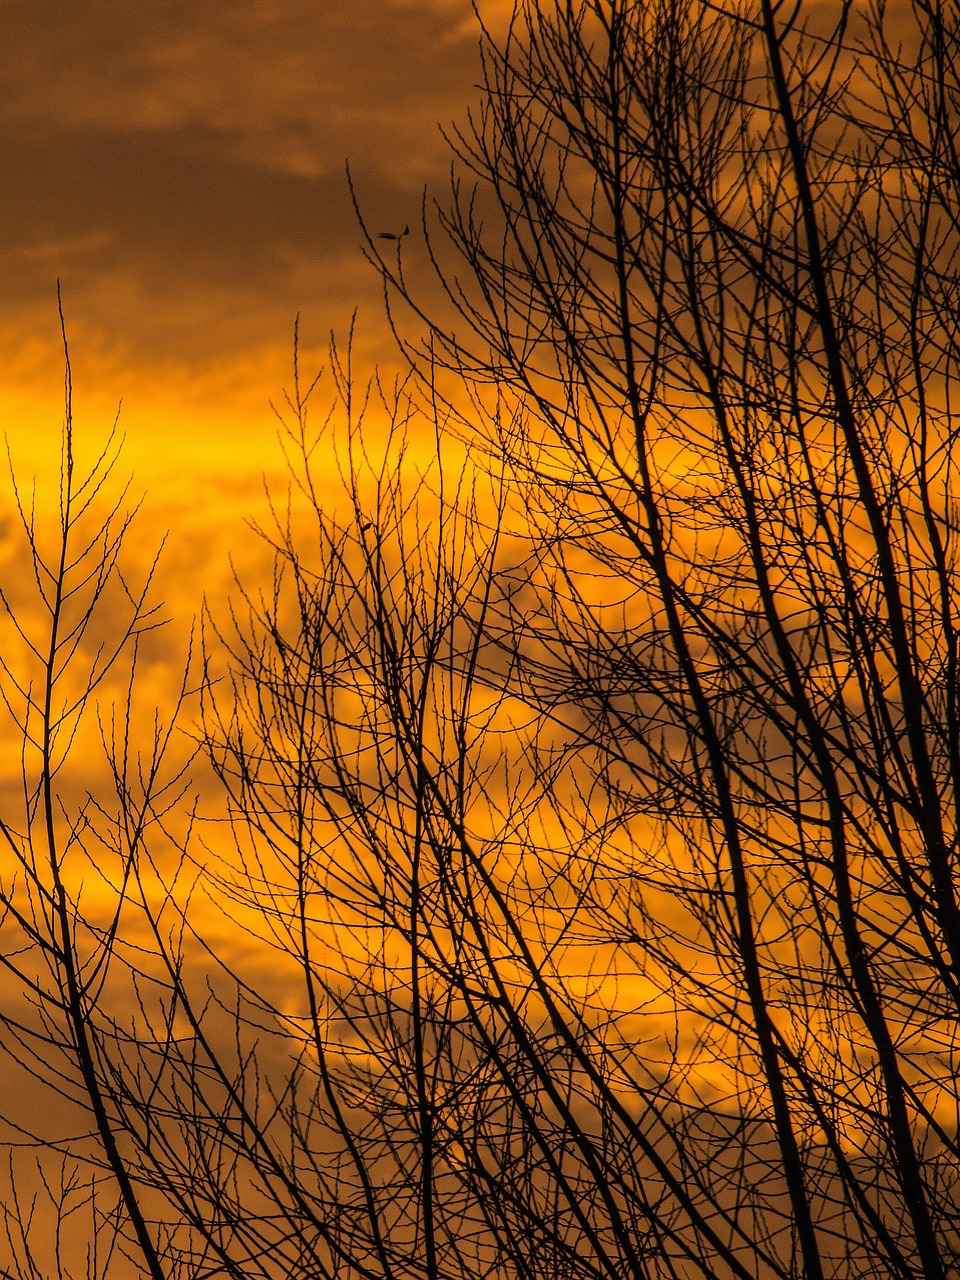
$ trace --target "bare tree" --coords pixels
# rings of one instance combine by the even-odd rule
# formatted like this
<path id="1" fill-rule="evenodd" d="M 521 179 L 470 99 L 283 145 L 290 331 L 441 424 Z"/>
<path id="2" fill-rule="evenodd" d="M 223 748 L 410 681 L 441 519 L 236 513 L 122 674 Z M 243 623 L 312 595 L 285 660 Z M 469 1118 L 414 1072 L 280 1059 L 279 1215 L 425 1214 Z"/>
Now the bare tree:
<path id="1" fill-rule="evenodd" d="M 409 384 L 357 393 L 348 358 L 332 353 L 334 411 L 317 426 L 298 373 L 283 416 L 294 488 L 268 529 L 273 578 L 240 587 L 231 615 L 208 619 L 209 675 L 225 659 L 229 675 L 205 686 L 205 742 L 229 801 L 232 841 L 179 842 L 204 894 L 234 920 L 255 958 L 205 949 L 188 896 L 172 881 L 147 891 L 139 824 L 121 821 L 115 901 L 141 921 L 135 955 L 116 914 L 106 932 L 67 895 L 43 933 L 10 885 L 8 918 L 53 965 L 50 1036 L 97 1131 L 81 1152 L 120 1189 L 118 1214 L 97 1219 L 151 1274 L 416 1279 L 487 1277 L 945 1278 L 958 1253 L 960 918 L 956 899 L 958 723 L 954 446 L 958 221 L 956 17 L 936 6 L 877 8 L 566 1 L 519 5 L 504 37 L 484 37 L 486 82 L 449 201 L 425 227 L 447 303 L 420 302 L 407 261 L 412 236 L 376 260 L 414 373 Z M 39 864 L 10 826 L 31 894 L 56 904 L 57 852 Z M 28 1209 L 8 1214 L 8 1236 L 28 1258 Z M 120 814 L 153 813 L 129 786 L 119 769 Z M 68 1167 L 49 1192 L 64 1216 L 76 1195 Z M 12 961 L 29 988 L 31 960 Z"/>
<path id="2" fill-rule="evenodd" d="M 133 1019 L 138 977 L 146 975 L 136 917 L 149 912 L 145 891 L 152 838 L 183 800 L 182 767 L 169 770 L 164 762 L 184 688 L 173 689 L 169 716 L 149 707 L 147 724 L 135 723 L 146 709 L 134 692 L 139 656 L 161 621 L 148 598 L 157 559 L 132 574 L 124 559 L 137 507 L 125 508 L 129 485 L 110 495 L 120 444 L 116 425 L 87 465 L 78 462 L 73 420 L 71 363 L 64 329 L 65 400 L 59 492 L 55 497 L 20 487 L 11 467 L 15 518 L 22 536 L 23 557 L 0 593 L 6 631 L 0 665 L 0 692 L 7 717 L 6 741 L 20 745 L 15 773 L 5 772 L 0 889 L 0 934 L 4 980 L 3 1051 L 9 1071 L 3 1120 L 10 1175 L 3 1210 L 4 1234 L 21 1273 L 63 1272 L 77 1257 L 67 1245 L 71 1220 L 83 1219 L 86 1274 L 100 1277 L 116 1258 L 131 1257 L 157 1280 L 164 1274 L 139 1187 L 131 1171 L 123 1113 L 115 1104 L 110 1067 L 111 1016 Z"/>
<path id="3" fill-rule="evenodd" d="M 379 260 L 402 327 L 404 305 L 428 324 L 428 349 L 473 388 L 493 457 L 508 470 L 533 552 L 515 567 L 516 593 L 500 615 L 502 651 L 516 653 L 509 688 L 570 742 L 569 796 L 603 795 L 604 828 L 590 870 L 594 940 L 633 989 L 664 992 L 681 1037 L 662 1063 L 665 1090 L 700 1134 L 660 1148 L 682 1183 L 662 1190 L 699 1238 L 713 1225 L 731 1253 L 714 1264 L 782 1274 L 947 1276 L 957 1265 L 957 720 L 955 436 L 958 228 L 956 15 L 942 6 L 614 3 L 519 4 L 505 40 L 485 40 L 486 87 L 472 130 L 456 140 L 465 170 L 430 242 L 450 306 L 446 317 L 421 304 L 391 258 Z M 645 1114 L 639 1046 L 664 1017 L 656 1002 L 616 1053 L 617 1144 L 631 1145 L 630 1117 Z M 571 823 L 576 805 L 553 794 Z"/>

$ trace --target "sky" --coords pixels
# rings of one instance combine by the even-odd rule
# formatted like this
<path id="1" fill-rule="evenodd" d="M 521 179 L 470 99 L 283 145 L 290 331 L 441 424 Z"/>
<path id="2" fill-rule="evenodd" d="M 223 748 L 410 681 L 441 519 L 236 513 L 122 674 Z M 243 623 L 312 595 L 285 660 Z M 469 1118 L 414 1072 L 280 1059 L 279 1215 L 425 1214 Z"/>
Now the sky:
<path id="1" fill-rule="evenodd" d="M 44 471 L 60 424 L 63 374 L 55 294 L 60 279 L 73 366 L 77 431 L 102 434 L 121 401 L 126 456 L 159 521 L 179 507 L 201 524 L 204 510 L 221 524 L 225 506 L 238 510 L 278 462 L 270 404 L 289 380 L 294 317 L 301 313 L 301 339 L 308 361 L 319 361 L 331 329 L 345 333 L 353 308 L 359 307 L 358 348 L 364 362 L 393 359 L 376 278 L 362 258 L 360 233 L 344 174 L 348 163 L 371 231 L 416 227 L 423 190 L 443 187 L 450 156 L 439 128 L 464 117 L 478 73 L 477 24 L 467 0 L 0 0 L 0 419 L 18 466 Z"/>
<path id="2" fill-rule="evenodd" d="M 344 336 L 358 307 L 357 348 L 361 368 L 396 362 L 378 279 L 363 257 L 363 239 L 346 180 L 347 163 L 371 233 L 414 228 L 403 249 L 414 255 L 423 190 L 444 190 L 451 158 L 440 129 L 464 118 L 478 77 L 478 22 L 466 0 L 0 0 L 0 424 L 25 496 L 35 475 L 48 552 L 55 547 L 64 372 L 57 299 L 59 282 L 72 365 L 74 423 L 81 457 L 97 452 L 117 413 L 124 442 L 114 493 L 132 472 L 131 499 L 145 498 L 127 544 L 139 582 L 158 542 L 167 537 L 154 592 L 172 626 L 144 642 L 136 684 L 145 705 L 169 706 L 184 667 L 188 633 L 206 598 L 216 616 L 224 617 L 235 566 L 252 590 L 269 576 L 269 557 L 245 522 L 265 519 L 264 478 L 281 487 L 284 469 L 271 405 L 290 383 L 294 321 L 300 315 L 301 354 L 310 371 L 324 359 L 331 329 Z M 50 623 L 40 606 L 10 483 L 0 476 L 0 588 L 36 640 Z M 0 731 L 0 791 L 7 798 L 19 787 L 21 737 L 6 718 Z M 88 736 L 73 743 L 80 786 L 95 785 L 101 762 L 96 721 L 88 716 Z M 22 646 L 0 608 L 0 649 L 8 661 Z"/>

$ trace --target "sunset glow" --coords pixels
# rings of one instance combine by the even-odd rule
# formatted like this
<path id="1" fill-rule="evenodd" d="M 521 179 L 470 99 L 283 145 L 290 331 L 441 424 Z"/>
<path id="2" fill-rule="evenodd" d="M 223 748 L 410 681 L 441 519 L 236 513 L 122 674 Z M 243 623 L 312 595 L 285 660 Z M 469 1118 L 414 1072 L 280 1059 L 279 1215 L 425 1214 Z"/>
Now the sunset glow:
<path id="1" fill-rule="evenodd" d="M 0 1 L 0 416 L 10 462 L 0 541 L 0 1279 L 51 1280 L 951 1280 L 960 1248 L 960 11 L 923 0 L 421 0 L 232 0 L 5 5 Z"/>

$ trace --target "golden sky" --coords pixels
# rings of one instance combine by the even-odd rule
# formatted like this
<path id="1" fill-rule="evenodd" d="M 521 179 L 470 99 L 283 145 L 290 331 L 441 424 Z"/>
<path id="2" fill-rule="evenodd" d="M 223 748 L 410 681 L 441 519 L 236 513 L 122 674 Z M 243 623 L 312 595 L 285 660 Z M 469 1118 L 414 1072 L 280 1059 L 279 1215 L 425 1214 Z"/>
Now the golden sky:
<path id="1" fill-rule="evenodd" d="M 120 405 L 125 444 L 112 496 L 133 471 L 132 498 L 145 494 L 143 512 L 126 545 L 138 583 L 160 538 L 169 534 L 154 592 L 173 627 L 150 636 L 141 650 L 137 687 L 148 725 L 154 706 L 169 707 L 183 669 L 189 630 L 206 596 L 220 618 L 232 588 L 231 561 L 253 591 L 269 572 L 269 557 L 244 522 L 266 518 L 261 476 L 282 485 L 283 467 L 271 405 L 291 381 L 293 323 L 299 312 L 302 359 L 310 371 L 325 360 L 329 331 L 345 333 L 358 307 L 357 350 L 361 369 L 396 361 L 377 277 L 362 256 L 363 241 L 344 173 L 348 162 L 370 232 L 414 229 L 403 250 L 425 261 L 417 230 L 424 188 L 445 189 L 451 161 L 439 128 L 464 117 L 478 76 L 478 26 L 467 0 L 0 0 L 0 432 L 7 440 L 24 495 L 37 475 L 42 546 L 55 562 L 57 477 L 63 405 L 63 357 L 56 303 L 59 279 L 71 352 L 78 454 L 86 458 L 102 444 Z M 9 483 L 0 478 L 0 587 L 42 649 L 49 621 L 36 599 L 35 582 Z M 102 764 L 97 723 L 91 711 L 65 774 L 68 801 L 97 783 Z M 8 717 L 0 717 L 0 798 L 17 810 L 22 738 Z M 0 609 L 0 636 L 7 661 L 29 665 L 23 647 Z M 100 690 L 105 704 L 123 695 L 122 672 Z M 97 622 L 97 643 L 114 622 L 111 614 Z M 82 649 L 77 660 L 83 680 L 90 655 Z"/>
<path id="2" fill-rule="evenodd" d="M 477 74 L 477 26 L 466 0 L 82 0 L 0 0 L 0 417 L 16 458 L 30 471 L 39 466 L 59 426 L 62 376 L 55 285 L 61 279 L 74 367 L 78 429 L 99 435 L 122 400 L 128 459 L 153 509 L 222 515 L 224 503 L 238 509 L 277 462 L 269 404 L 289 378 L 293 316 L 301 311 L 303 344 L 319 358 L 330 328 L 344 330 L 354 307 L 360 306 L 359 345 L 363 358 L 392 357 L 374 275 L 364 263 L 343 169 L 349 161 L 371 231 L 416 226 L 423 187 L 443 184 L 450 160 L 438 127 L 463 118 Z"/>

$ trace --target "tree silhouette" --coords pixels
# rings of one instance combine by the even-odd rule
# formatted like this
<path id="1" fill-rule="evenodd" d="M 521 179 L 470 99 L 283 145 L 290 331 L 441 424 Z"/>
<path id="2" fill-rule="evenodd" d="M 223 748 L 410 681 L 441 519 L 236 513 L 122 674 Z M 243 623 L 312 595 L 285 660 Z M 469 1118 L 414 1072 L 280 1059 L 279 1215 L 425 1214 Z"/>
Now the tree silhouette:
<path id="1" fill-rule="evenodd" d="M 97 1119 L 95 1139 L 64 1147 L 63 1183 L 47 1186 L 64 1223 L 79 1162 L 113 1176 L 82 1195 L 122 1254 L 86 1265 L 97 1276 L 125 1264 L 168 1276 L 664 1278 L 948 1277 L 957 1267 L 960 953 L 956 802 L 960 774 L 954 458 L 958 291 L 957 16 L 937 6 L 885 7 L 562 2 L 518 5 L 505 36 L 484 35 L 485 88 L 470 129 L 459 134 L 453 194 L 423 219 L 436 281 L 417 290 L 409 236 L 383 252 L 367 237 L 412 374 L 406 383 L 358 391 L 347 354 L 331 351 L 334 409 L 317 425 L 298 369 L 283 419 L 294 492 L 262 534 L 274 554 L 270 581 L 241 584 L 231 614 L 208 619 L 203 739 L 228 801 L 234 847 L 212 846 L 196 883 L 261 949 L 254 965 L 203 946 L 188 896 L 172 878 L 147 890 L 140 844 L 120 844 L 116 899 L 146 923 L 129 949 L 118 926 L 96 934 L 74 897 L 52 944 L 52 1015 L 64 1080 Z M 122 968 L 128 1000 L 96 979 L 73 986 L 60 956 L 91 934 L 90 965 Z M 11 1274 L 32 1275 L 29 1208 L 21 1195 L 7 1214 Z M 122 785 L 120 813 L 140 812 Z"/>
<path id="2" fill-rule="evenodd" d="M 695 1152 L 675 1205 L 702 1242 L 706 1224 L 723 1221 L 729 1250 L 753 1273 L 947 1275 L 956 1259 L 956 1015 L 958 962 L 955 791 L 958 775 L 953 394 L 956 380 L 957 106 L 955 18 L 939 6 L 794 8 L 763 2 L 749 6 L 602 4 L 519 5 L 506 41 L 485 40 L 486 87 L 473 132 L 457 139 L 465 170 L 431 240 L 450 306 L 445 317 L 423 306 L 390 260 L 379 260 L 402 326 L 405 303 L 428 327 L 428 353 L 468 383 L 487 422 L 490 453 L 509 475 L 531 548 L 498 615 L 513 695 L 570 736 L 572 796 L 604 799 L 588 883 L 602 886 L 586 914 L 619 968 L 669 995 L 670 1011 L 694 1042 L 689 1070 L 723 1069 L 707 1094 L 666 1057 L 663 1087 L 704 1131 L 693 1143 L 681 1124 L 670 1161 L 681 1169 Z M 637 1066 L 619 1080 L 618 1099 L 642 1096 Z M 617 1047 L 618 1066 L 637 1054 L 639 1040 Z M 405 341 L 414 362 L 424 359 L 415 335 Z M 629 1145 L 626 1115 L 615 1141 Z"/>

